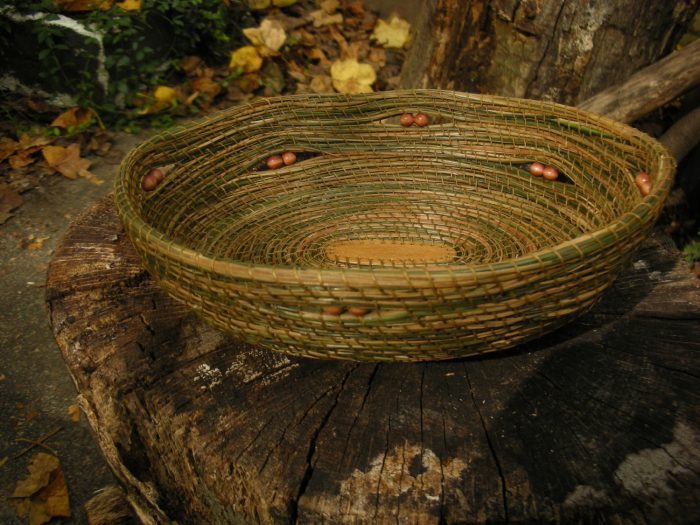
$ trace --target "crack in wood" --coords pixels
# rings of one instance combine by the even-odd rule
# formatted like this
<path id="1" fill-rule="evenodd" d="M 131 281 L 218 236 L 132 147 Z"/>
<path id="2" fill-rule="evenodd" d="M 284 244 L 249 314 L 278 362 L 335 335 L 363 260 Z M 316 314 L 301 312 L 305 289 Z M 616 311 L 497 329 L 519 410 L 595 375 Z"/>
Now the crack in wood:
<path id="1" fill-rule="evenodd" d="M 306 467 L 296 495 L 291 501 L 289 506 L 290 524 L 295 525 L 298 520 L 299 503 L 306 491 L 314 471 L 313 461 L 313 457 L 316 451 L 318 438 L 330 419 L 331 415 L 338 404 L 339 399 L 350 376 L 360 365 L 355 365 L 346 373 L 341 383 L 333 402 L 322 419 L 318 427 L 311 436 L 306 458 Z"/>
<path id="2" fill-rule="evenodd" d="M 382 476 L 384 471 L 387 456 L 389 452 L 389 438 L 391 431 L 391 413 L 389 415 L 387 423 L 387 427 L 385 437 L 385 447 L 381 465 L 379 473 L 377 480 L 377 485 L 375 491 L 375 501 L 373 519 L 376 522 L 378 516 L 379 510 L 380 489 Z M 399 400 L 397 396 L 396 401 L 397 411 L 398 409 Z"/>
<path id="3" fill-rule="evenodd" d="M 524 92 L 524 96 L 531 96 L 531 90 L 537 81 L 538 79 L 539 71 L 548 55 L 549 50 L 555 37 L 556 28 L 558 28 L 561 16 L 567 3 L 566 2 L 562 2 L 552 27 L 554 28 L 552 35 L 548 39 L 541 56 L 534 70 L 534 74 L 529 81 Z"/>
<path id="4" fill-rule="evenodd" d="M 346 455 L 349 444 L 350 438 L 359 418 L 360 415 L 364 408 L 372 387 L 372 384 L 382 364 L 377 362 L 374 366 L 367 383 L 367 387 L 364 393 L 360 406 L 355 415 L 346 436 L 342 457 L 344 459 Z"/>
<path id="5" fill-rule="evenodd" d="M 502 499 L 504 511 L 504 524 L 507 525 L 509 522 L 509 512 L 507 492 L 507 485 L 505 477 L 493 443 L 482 414 L 477 402 L 475 394 L 469 375 L 466 364 L 463 364 L 463 368 L 471 399 L 480 422 L 490 451 L 495 463 L 501 484 Z"/>

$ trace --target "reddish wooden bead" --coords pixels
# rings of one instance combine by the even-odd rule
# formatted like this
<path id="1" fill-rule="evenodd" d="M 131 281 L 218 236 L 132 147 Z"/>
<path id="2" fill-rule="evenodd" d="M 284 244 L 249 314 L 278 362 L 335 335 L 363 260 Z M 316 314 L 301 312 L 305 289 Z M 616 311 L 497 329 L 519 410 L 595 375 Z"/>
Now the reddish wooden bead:
<path id="1" fill-rule="evenodd" d="M 422 127 L 427 126 L 429 123 L 429 119 L 428 115 L 422 113 L 418 113 L 414 118 L 414 121 L 417 126 Z"/>
<path id="2" fill-rule="evenodd" d="M 337 316 L 342 314 L 344 310 L 344 307 L 340 306 L 326 306 L 322 309 L 324 314 L 329 315 Z"/>
<path id="3" fill-rule="evenodd" d="M 641 195 L 645 197 L 651 193 L 652 186 L 652 182 L 650 176 L 645 172 L 641 172 L 636 175 L 635 179 L 635 183 L 640 191 Z"/>
<path id="4" fill-rule="evenodd" d="M 283 166 L 284 165 L 284 161 L 282 156 L 280 155 L 274 155 L 272 156 L 271 156 L 267 159 L 266 164 L 269 169 L 277 169 Z"/>
<path id="5" fill-rule="evenodd" d="M 405 127 L 410 127 L 414 122 L 414 118 L 412 114 L 408 113 L 405 113 L 401 115 L 400 120 L 400 124 Z"/>
<path id="6" fill-rule="evenodd" d="M 545 167 L 542 163 L 538 162 L 533 162 L 529 167 L 529 172 L 534 176 L 542 176 L 544 171 Z"/>
<path id="7" fill-rule="evenodd" d="M 143 190 L 148 192 L 152 191 L 156 189 L 160 182 L 160 181 L 153 173 L 149 172 L 142 180 L 141 186 Z"/>
<path id="8" fill-rule="evenodd" d="M 294 152 L 288 151 L 282 154 L 283 163 L 286 165 L 290 165 L 295 163 L 297 159 L 296 155 Z"/>
<path id="9" fill-rule="evenodd" d="M 370 308 L 356 307 L 349 307 L 347 311 L 352 315 L 356 316 L 357 317 L 361 317 L 365 315 L 370 312 Z"/>
<path id="10" fill-rule="evenodd" d="M 542 174 L 543 178 L 550 181 L 553 181 L 557 179 L 559 175 L 559 173 L 558 169 L 552 166 L 546 166 L 543 171 Z"/>

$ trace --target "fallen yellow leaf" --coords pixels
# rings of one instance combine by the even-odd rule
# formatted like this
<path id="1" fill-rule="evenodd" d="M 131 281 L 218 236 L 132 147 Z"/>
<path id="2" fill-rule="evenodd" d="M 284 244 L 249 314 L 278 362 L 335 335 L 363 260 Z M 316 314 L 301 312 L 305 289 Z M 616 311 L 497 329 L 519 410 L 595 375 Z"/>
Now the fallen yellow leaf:
<path id="1" fill-rule="evenodd" d="M 349 59 L 335 61 L 331 66 L 330 70 L 333 86 L 338 92 L 349 94 L 358 93 L 368 93 L 373 91 L 371 86 L 376 80 L 376 74 L 374 70 L 370 65 L 358 63 L 356 59 L 351 58 Z"/>
<path id="2" fill-rule="evenodd" d="M 229 67 L 231 69 L 242 68 L 245 73 L 249 73 L 257 71 L 261 68 L 263 60 L 254 46 L 244 46 L 232 52 Z"/>
<path id="3" fill-rule="evenodd" d="M 71 12 L 89 11 L 97 9 L 106 10 L 112 6 L 114 0 L 54 0 L 54 4 L 62 11 Z"/>
<path id="4" fill-rule="evenodd" d="M 166 86 L 157 86 L 154 90 L 154 97 L 157 102 L 167 104 L 171 104 L 176 96 L 176 92 L 173 88 Z"/>
<path id="5" fill-rule="evenodd" d="M 177 98 L 177 91 L 172 87 L 159 85 L 155 87 L 151 96 L 143 96 L 146 99 L 147 105 L 137 112 L 140 115 L 146 115 L 156 113 L 172 107 L 173 103 Z"/>
<path id="6" fill-rule="evenodd" d="M 386 48 L 402 48 L 408 42 L 411 26 L 409 22 L 394 15 L 388 23 L 380 18 L 377 22 L 370 38 L 377 41 L 381 45 Z"/>
<path id="7" fill-rule="evenodd" d="M 116 3 L 116 6 L 124 10 L 129 11 L 135 11 L 140 10 L 141 6 L 141 0 L 124 0 L 124 1 Z"/>
<path id="8" fill-rule="evenodd" d="M 272 0 L 272 4 L 276 6 L 277 7 L 287 7 L 292 5 L 296 3 L 298 0 Z"/>
<path id="9" fill-rule="evenodd" d="M 255 47 L 260 55 L 264 57 L 276 54 L 286 41 L 287 35 L 282 24 L 278 20 L 264 19 L 258 28 L 249 28 L 243 29 L 243 33 L 251 42 Z"/>

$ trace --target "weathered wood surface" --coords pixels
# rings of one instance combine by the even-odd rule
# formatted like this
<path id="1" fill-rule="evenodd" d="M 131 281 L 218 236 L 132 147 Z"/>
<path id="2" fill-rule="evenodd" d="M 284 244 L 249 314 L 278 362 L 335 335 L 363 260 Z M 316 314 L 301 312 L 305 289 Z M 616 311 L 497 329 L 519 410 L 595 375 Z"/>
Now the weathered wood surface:
<path id="1" fill-rule="evenodd" d="M 613 2 L 586 2 L 578 0 L 425 0 L 416 18 L 414 41 L 407 55 L 401 74 L 402 87 L 419 87 L 442 88 L 557 101 L 573 105 L 585 100 L 603 89 L 626 80 L 635 72 L 669 53 L 700 5 L 699 0 L 617 0 Z"/>
<path id="2" fill-rule="evenodd" d="M 49 273 L 47 295 L 53 329 L 80 395 L 81 404 L 112 467 L 124 483 L 146 523 L 386 523 L 700 523 L 700 287 L 671 248 L 655 237 L 646 243 L 629 268 L 594 310 L 573 324 L 541 340 L 492 357 L 426 364 L 363 364 L 295 359 L 237 342 L 214 331 L 163 294 L 142 269 L 109 200 L 102 200 L 75 222 L 55 254 Z"/>

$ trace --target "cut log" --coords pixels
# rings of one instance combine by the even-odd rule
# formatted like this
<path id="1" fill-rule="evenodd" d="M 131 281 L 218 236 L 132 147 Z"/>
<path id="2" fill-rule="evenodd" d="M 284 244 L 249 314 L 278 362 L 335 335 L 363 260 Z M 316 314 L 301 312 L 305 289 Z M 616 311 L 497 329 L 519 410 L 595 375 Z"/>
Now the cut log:
<path id="1" fill-rule="evenodd" d="M 426 523 L 699 523 L 700 511 L 700 286 L 664 241 L 652 237 L 635 256 L 631 266 L 590 313 L 560 331 L 509 352 L 458 361 L 414 364 L 366 364 L 305 360 L 242 344 L 212 329 L 167 296 L 149 278 L 120 226 L 110 199 L 103 200 L 74 222 L 58 249 L 49 271 L 47 294 L 52 327 L 100 446 L 146 523 Z"/>
<path id="2" fill-rule="evenodd" d="M 636 73 L 624 82 L 604 90 L 579 105 L 581 109 L 604 115 L 622 122 L 632 122 L 648 114 L 671 101 L 693 87 L 700 84 L 700 40 L 696 40 L 681 50 L 673 53 L 656 63 Z"/>
<path id="3" fill-rule="evenodd" d="M 700 141 L 700 106 L 680 119 L 669 129 L 664 134 L 659 140 L 664 144 L 678 161 L 682 160 Z"/>

